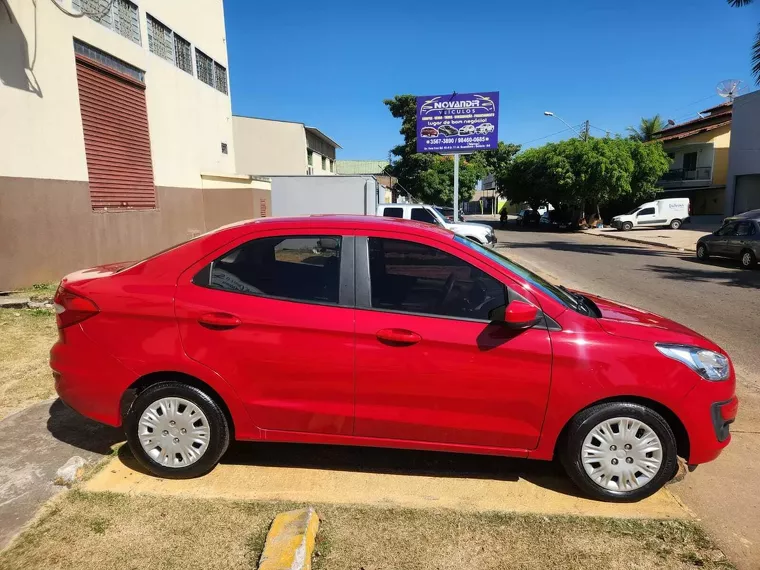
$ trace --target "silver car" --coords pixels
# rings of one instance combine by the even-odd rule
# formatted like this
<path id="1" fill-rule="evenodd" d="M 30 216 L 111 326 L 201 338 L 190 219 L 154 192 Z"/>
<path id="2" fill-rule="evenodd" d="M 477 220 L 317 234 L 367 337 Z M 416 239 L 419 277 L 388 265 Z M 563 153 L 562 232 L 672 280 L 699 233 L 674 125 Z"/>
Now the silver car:
<path id="1" fill-rule="evenodd" d="M 725 257 L 739 260 L 742 268 L 748 269 L 755 268 L 760 257 L 760 219 L 741 219 L 740 220 L 730 221 L 712 234 L 703 237 L 698 240 L 696 252 L 697 256 L 700 260 L 707 260 L 710 256 Z"/>

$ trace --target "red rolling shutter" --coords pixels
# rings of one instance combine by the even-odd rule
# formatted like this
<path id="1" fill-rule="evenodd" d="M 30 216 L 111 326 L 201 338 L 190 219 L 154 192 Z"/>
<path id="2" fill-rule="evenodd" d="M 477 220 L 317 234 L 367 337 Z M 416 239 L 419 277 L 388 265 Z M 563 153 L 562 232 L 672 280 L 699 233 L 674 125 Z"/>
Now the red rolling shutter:
<path id="1" fill-rule="evenodd" d="M 156 208 L 156 195 L 153 177 L 150 141 L 144 86 L 140 81 L 109 69 L 103 65 L 88 58 L 77 56 L 76 63 L 78 86 L 92 209 Z"/>

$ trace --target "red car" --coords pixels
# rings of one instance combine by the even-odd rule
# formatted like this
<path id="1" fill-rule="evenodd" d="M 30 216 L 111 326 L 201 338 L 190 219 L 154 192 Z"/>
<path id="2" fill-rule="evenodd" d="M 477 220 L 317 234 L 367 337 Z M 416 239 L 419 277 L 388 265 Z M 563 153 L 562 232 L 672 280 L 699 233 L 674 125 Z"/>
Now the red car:
<path id="1" fill-rule="evenodd" d="M 188 478 L 208 473 L 221 458 L 231 439 L 375 446 L 489 454 L 546 460 L 559 456 L 572 480 L 590 496 L 608 500 L 636 500 L 654 493 L 675 474 L 679 454 L 692 466 L 713 460 L 730 441 L 729 427 L 737 411 L 734 370 L 726 353 L 707 338 L 663 317 L 604 299 L 556 287 L 492 250 L 433 226 L 389 218 L 320 216 L 307 218 L 255 220 L 221 228 L 138 263 L 109 265 L 73 273 L 62 280 L 55 300 L 60 338 L 50 353 L 56 388 L 62 400 L 84 415 L 112 426 L 123 426 L 133 454 L 148 469 L 161 477 Z"/>

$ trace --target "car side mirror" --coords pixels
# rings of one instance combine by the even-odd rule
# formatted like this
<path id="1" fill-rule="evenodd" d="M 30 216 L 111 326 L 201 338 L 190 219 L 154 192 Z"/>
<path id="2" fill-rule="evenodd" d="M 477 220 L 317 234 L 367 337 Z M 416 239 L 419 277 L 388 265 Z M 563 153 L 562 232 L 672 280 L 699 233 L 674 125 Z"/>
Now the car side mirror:
<path id="1" fill-rule="evenodd" d="M 516 330 L 529 328 L 539 323 L 540 317 L 538 308 L 531 304 L 520 300 L 513 300 L 508 305 L 495 308 L 488 314 L 491 321 L 502 323 L 507 327 Z"/>

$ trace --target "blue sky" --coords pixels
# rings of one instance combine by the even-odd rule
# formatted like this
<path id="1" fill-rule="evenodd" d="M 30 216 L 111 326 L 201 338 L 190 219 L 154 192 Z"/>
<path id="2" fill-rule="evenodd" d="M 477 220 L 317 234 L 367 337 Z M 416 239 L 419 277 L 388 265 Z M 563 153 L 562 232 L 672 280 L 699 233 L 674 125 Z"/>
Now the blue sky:
<path id="1" fill-rule="evenodd" d="M 321 2 L 296 0 L 224 0 L 234 114 L 298 121 L 317 127 L 341 144 L 338 159 L 382 159 L 401 140 L 398 123 L 383 104 L 383 99 L 404 93 L 423 95 L 452 92 L 499 91 L 501 103 L 499 130 L 501 140 L 534 146 L 568 137 L 571 133 L 553 134 L 566 128 L 558 119 L 542 116 L 549 109 L 574 126 L 589 118 L 591 124 L 616 133 L 654 113 L 680 121 L 695 117 L 696 112 L 722 101 L 714 92 L 717 82 L 727 78 L 742 78 L 751 86 L 750 48 L 760 20 L 760 4 L 733 9 L 723 0 L 636 0 L 629 2 L 596 0 L 523 2 L 508 0 L 386 0 L 382 2 L 363 0 Z"/>

